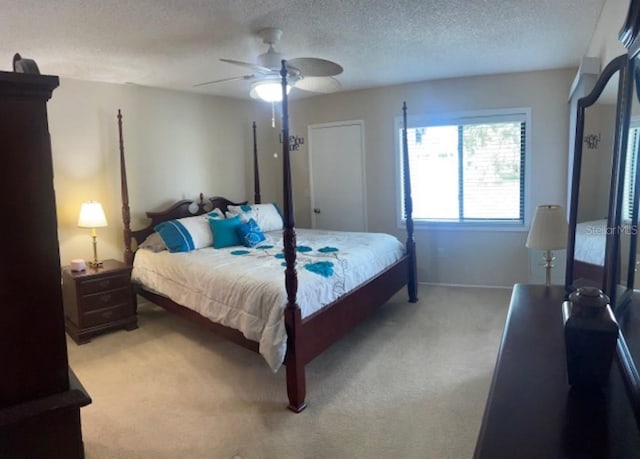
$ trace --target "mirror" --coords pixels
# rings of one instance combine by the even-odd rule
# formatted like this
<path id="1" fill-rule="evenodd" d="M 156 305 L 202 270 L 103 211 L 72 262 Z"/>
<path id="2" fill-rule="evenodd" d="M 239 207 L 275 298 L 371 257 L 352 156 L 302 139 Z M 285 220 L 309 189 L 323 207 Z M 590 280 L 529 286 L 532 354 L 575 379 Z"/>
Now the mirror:
<path id="1" fill-rule="evenodd" d="M 573 169 L 569 218 L 569 237 L 567 249 L 566 284 L 569 290 L 588 285 L 598 287 L 614 298 L 616 289 L 609 288 L 618 283 L 610 280 L 618 278 L 620 270 L 616 265 L 615 273 L 609 268 L 612 264 L 613 254 L 618 252 L 619 239 L 608 237 L 615 226 L 616 212 L 616 185 L 619 172 L 619 141 L 616 133 L 620 107 L 620 87 L 625 78 L 628 62 L 627 56 L 623 55 L 615 59 L 606 66 L 590 94 L 578 101 Z"/>
<path id="2" fill-rule="evenodd" d="M 632 72 L 634 76 L 633 80 L 629 86 L 629 115 L 628 124 L 623 125 L 621 133 L 626 133 L 626 138 L 621 134 L 621 164 L 619 193 L 616 212 L 618 212 L 620 221 L 619 231 L 620 247 L 620 272 L 617 281 L 617 305 L 622 305 L 627 302 L 636 285 L 640 286 L 637 280 L 637 234 L 638 208 L 636 188 L 638 149 L 640 145 L 640 105 L 638 97 L 637 86 L 639 75 L 634 65 Z"/>
<path id="3" fill-rule="evenodd" d="M 582 137 L 582 146 L 580 170 L 577 178 L 580 184 L 576 211 L 575 238 L 572 286 L 594 285 L 603 290 L 605 281 L 604 274 L 607 224 L 611 186 L 618 81 L 619 71 L 616 71 L 607 81 L 600 95 L 593 104 L 584 108 L 584 133 Z"/>
<path id="4" fill-rule="evenodd" d="M 638 248 L 638 183 L 640 139 L 640 94 L 638 90 L 640 83 L 640 73 L 632 61 L 634 79 L 629 89 L 630 95 L 628 133 L 622 154 L 624 158 L 624 167 L 621 173 L 621 182 L 618 210 L 621 222 L 620 231 L 620 250 L 621 256 L 620 277 L 617 287 L 617 297 L 615 315 L 619 325 L 621 334 L 618 345 L 618 358 L 629 385 L 635 394 L 636 402 L 640 404 L 640 379 L 637 368 L 640 363 L 640 277 L 637 252 Z"/>

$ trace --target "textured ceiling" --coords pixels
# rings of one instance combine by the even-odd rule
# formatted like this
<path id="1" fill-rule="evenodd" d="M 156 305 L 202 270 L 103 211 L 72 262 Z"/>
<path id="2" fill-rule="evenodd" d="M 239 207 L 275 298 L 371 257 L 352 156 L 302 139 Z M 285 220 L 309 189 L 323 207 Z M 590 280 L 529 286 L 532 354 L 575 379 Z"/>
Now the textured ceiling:
<path id="1" fill-rule="evenodd" d="M 19 2 L 3 2 L 0 18 L 0 69 L 10 70 L 14 52 L 36 60 L 42 72 L 77 79 L 142 85 L 248 98 L 249 81 L 226 82 L 193 89 L 195 83 L 246 74 L 245 69 L 217 60 L 223 58 L 253 62 L 267 48 L 254 33 L 265 27 L 279 27 L 285 32 L 277 49 L 288 57 L 317 57 L 336 61 L 344 67 L 344 73 L 337 77 L 345 90 L 461 76 L 577 66 L 586 51 L 604 1 L 595 0 L 260 0 L 26 0 Z"/>

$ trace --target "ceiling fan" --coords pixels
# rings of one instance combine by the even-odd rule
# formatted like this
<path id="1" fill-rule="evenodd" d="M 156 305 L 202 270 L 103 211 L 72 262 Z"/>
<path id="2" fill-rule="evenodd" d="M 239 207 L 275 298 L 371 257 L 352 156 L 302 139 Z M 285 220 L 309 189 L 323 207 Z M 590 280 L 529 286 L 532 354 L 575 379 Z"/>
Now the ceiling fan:
<path id="1" fill-rule="evenodd" d="M 253 81 L 250 94 L 253 98 L 258 98 L 268 102 L 278 102 L 282 99 L 280 77 L 281 62 L 284 56 L 275 50 L 274 46 L 278 43 L 282 35 L 282 30 L 277 28 L 264 28 L 257 33 L 269 47 L 266 52 L 258 56 L 256 64 L 229 59 L 219 59 L 223 62 L 251 69 L 253 73 L 241 76 L 215 80 L 193 85 L 197 87 L 212 84 L 241 80 Z M 325 59 L 304 57 L 287 60 L 288 79 L 287 94 L 291 87 L 311 92 L 326 93 L 335 92 L 341 88 L 340 82 L 333 77 L 343 72 L 343 68 L 339 64 Z"/>

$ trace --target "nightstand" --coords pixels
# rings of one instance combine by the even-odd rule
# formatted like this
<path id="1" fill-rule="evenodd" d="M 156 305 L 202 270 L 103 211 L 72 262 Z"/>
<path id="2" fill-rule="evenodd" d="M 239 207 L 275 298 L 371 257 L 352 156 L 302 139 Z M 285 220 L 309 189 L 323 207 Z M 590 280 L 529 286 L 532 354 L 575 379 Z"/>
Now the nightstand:
<path id="1" fill-rule="evenodd" d="M 89 342 L 92 337 L 103 332 L 119 328 L 130 330 L 138 328 L 133 293 L 130 282 L 131 267 L 116 260 L 104 260 L 103 267 L 95 269 L 88 267 L 85 271 L 77 272 L 71 271 L 70 267 L 64 267 L 62 274 L 62 283 L 66 331 L 78 345 Z"/>

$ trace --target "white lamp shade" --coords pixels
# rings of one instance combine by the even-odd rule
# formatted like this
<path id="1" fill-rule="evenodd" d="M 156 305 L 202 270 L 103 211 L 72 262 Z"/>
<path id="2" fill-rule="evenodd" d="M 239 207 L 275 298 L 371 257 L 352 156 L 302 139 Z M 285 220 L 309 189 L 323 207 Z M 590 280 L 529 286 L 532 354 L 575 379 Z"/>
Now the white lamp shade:
<path id="1" fill-rule="evenodd" d="M 526 247 L 541 250 L 556 250 L 566 248 L 568 233 L 568 226 L 565 214 L 563 208 L 559 205 L 541 205 L 537 207 L 526 243 Z"/>
<path id="2" fill-rule="evenodd" d="M 105 214 L 101 204 L 95 201 L 87 202 L 82 204 L 78 221 L 78 227 L 89 228 L 105 227 L 107 226 L 107 222 Z"/>
<path id="3" fill-rule="evenodd" d="M 282 87 L 279 80 L 273 79 L 255 82 L 251 87 L 250 96 L 253 98 L 257 98 L 267 102 L 278 102 L 282 101 Z M 286 91 L 288 95 L 292 87 L 291 86 L 287 84 Z"/>

